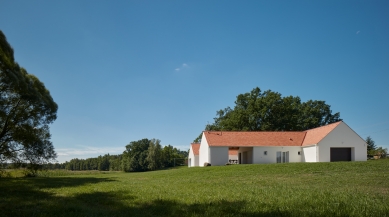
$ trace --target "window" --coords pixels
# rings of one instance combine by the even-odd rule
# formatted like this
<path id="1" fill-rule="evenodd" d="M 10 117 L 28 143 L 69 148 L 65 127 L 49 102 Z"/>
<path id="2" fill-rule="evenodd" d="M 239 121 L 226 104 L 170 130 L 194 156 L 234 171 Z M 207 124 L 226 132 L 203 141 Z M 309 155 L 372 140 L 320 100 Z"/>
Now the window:
<path id="1" fill-rule="evenodd" d="M 276 159 L 278 164 L 279 163 L 288 163 L 289 161 L 289 151 L 285 152 L 277 152 Z"/>
<path id="2" fill-rule="evenodd" d="M 281 163 L 281 152 L 277 152 L 277 153 L 276 157 L 277 163 Z"/>
<path id="3" fill-rule="evenodd" d="M 302 152 L 298 151 L 298 155 L 301 155 L 301 153 Z"/>
<path id="4" fill-rule="evenodd" d="M 267 151 L 264 151 L 264 155 L 267 155 Z"/>

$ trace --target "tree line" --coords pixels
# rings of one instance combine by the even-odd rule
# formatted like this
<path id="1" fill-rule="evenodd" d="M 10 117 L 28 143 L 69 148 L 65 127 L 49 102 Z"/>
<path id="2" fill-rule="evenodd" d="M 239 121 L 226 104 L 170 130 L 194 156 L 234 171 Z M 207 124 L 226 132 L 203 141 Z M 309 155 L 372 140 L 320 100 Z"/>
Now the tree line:
<path id="1" fill-rule="evenodd" d="M 141 139 L 143 140 L 133 141 L 128 144 L 123 154 L 113 155 L 108 154 L 94 158 L 81 159 L 75 158 L 65 162 L 66 163 L 49 163 L 44 165 L 44 168 L 49 169 L 53 169 L 82 170 L 116 171 L 135 172 L 156 170 L 185 164 L 185 161 L 188 156 L 188 151 L 182 151 L 170 145 L 162 147 L 159 139 Z"/>

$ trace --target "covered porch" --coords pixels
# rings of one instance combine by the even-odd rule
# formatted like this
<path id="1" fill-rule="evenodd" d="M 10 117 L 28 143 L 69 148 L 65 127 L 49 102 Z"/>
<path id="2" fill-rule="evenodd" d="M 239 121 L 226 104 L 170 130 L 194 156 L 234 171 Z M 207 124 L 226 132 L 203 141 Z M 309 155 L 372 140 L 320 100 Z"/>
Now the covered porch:
<path id="1" fill-rule="evenodd" d="M 232 164 L 252 164 L 253 162 L 253 147 L 229 147 L 229 163 Z"/>

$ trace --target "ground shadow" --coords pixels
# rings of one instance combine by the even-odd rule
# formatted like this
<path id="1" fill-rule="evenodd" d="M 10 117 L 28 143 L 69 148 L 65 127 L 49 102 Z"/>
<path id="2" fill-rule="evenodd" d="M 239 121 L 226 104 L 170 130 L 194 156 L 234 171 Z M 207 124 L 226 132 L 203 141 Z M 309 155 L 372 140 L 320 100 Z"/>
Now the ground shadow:
<path id="1" fill-rule="evenodd" d="M 262 209 L 255 209 L 247 206 L 248 201 L 240 200 L 224 200 L 204 202 L 195 202 L 185 203 L 173 200 L 158 199 L 146 202 L 139 200 L 143 195 L 132 195 L 130 191 L 123 192 L 119 191 L 105 192 L 99 192 L 99 191 L 83 193 L 81 192 L 72 196 L 55 194 L 44 189 L 82 186 L 92 184 L 96 184 L 102 182 L 111 182 L 116 180 L 103 178 L 63 177 L 57 178 L 25 179 L 16 179 L 0 180 L 0 216 L 7 216 L 97 216 L 140 216 L 142 217 L 155 216 L 232 216 L 236 217 L 243 216 L 247 217 L 260 216 L 321 216 L 316 214 L 303 213 L 295 212 L 291 213 L 280 209 Z"/>

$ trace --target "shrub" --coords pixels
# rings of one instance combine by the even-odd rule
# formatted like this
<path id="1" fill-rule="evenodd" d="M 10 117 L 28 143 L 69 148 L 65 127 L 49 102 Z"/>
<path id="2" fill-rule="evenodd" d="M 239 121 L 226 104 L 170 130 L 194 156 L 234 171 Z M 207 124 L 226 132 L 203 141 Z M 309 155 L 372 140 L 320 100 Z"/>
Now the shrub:
<path id="1" fill-rule="evenodd" d="M 206 162 L 204 163 L 204 167 L 211 166 L 211 164 Z"/>

